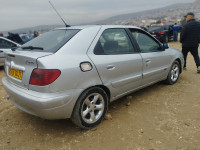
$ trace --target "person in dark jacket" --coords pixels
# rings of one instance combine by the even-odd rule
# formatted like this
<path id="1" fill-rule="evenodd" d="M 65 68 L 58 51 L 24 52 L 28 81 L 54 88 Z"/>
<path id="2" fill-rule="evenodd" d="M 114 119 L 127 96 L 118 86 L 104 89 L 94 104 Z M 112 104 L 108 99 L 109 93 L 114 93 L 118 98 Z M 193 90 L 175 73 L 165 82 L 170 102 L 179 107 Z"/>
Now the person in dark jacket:
<path id="1" fill-rule="evenodd" d="M 180 36 L 180 41 L 182 44 L 182 51 L 184 58 L 185 62 L 184 65 L 184 69 L 186 69 L 186 61 L 188 53 L 189 52 L 191 53 L 194 58 L 197 68 L 197 72 L 200 73 L 200 61 L 198 53 L 198 49 L 200 41 L 200 23 L 195 20 L 194 17 L 194 13 L 190 12 L 185 16 L 185 18 L 187 23 L 183 26 Z"/>

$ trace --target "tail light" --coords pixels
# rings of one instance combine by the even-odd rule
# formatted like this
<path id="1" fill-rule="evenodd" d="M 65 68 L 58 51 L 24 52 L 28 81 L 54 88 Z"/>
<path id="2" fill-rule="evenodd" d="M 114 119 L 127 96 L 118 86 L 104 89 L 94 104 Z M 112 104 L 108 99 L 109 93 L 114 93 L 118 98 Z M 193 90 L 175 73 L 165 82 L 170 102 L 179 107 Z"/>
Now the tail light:
<path id="1" fill-rule="evenodd" d="M 60 70 L 54 69 L 34 69 L 32 73 L 30 78 L 30 82 L 28 82 L 32 85 L 44 86 L 52 83 L 53 82 L 60 76 L 61 72 Z"/>
<path id="2" fill-rule="evenodd" d="M 164 31 L 160 31 L 160 32 L 157 33 L 159 34 L 164 34 L 165 32 Z"/>

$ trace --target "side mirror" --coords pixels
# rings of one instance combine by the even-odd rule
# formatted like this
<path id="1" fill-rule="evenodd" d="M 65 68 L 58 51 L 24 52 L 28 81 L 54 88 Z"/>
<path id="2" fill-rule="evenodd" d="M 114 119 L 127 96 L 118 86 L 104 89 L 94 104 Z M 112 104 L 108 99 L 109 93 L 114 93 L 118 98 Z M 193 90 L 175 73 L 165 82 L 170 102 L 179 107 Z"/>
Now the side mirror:
<path id="1" fill-rule="evenodd" d="M 164 50 L 169 48 L 169 47 L 168 43 L 163 43 L 163 47 L 162 45 L 163 49 Z"/>
<path id="2" fill-rule="evenodd" d="M 4 52 L 0 50 L 0 53 Z"/>

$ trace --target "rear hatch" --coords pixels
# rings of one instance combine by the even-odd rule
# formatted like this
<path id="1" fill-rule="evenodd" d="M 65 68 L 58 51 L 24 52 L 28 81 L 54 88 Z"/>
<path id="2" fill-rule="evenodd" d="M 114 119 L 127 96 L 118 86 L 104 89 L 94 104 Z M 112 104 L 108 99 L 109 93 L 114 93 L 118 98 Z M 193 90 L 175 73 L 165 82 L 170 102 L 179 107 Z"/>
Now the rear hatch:
<path id="1" fill-rule="evenodd" d="M 22 47 L 15 50 L 11 51 L 6 54 L 6 58 L 5 65 L 6 75 L 8 76 L 8 80 L 18 86 L 28 89 L 28 87 L 31 75 L 33 69 L 38 67 L 37 60 L 39 58 L 47 56 L 55 53 L 64 45 L 75 35 L 81 30 L 77 29 L 69 29 L 66 28 L 62 29 L 56 29 L 45 33 L 22 45 Z"/>
<path id="2" fill-rule="evenodd" d="M 6 54 L 5 67 L 5 71 L 7 78 L 7 80 L 18 86 L 28 89 L 29 82 L 31 74 L 33 70 L 33 69 L 37 68 L 37 59 L 46 56 L 50 55 L 53 53 L 41 52 L 23 51 L 15 51 L 11 52 L 7 52 Z"/>

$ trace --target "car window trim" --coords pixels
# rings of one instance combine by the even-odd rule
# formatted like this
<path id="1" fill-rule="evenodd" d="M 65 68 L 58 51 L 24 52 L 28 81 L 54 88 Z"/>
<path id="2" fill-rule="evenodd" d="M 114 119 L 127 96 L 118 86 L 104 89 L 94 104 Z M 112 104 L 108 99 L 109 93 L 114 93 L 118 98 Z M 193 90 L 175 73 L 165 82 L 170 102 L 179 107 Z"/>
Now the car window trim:
<path id="1" fill-rule="evenodd" d="M 131 32 L 129 28 L 127 28 L 125 29 L 130 39 L 132 44 L 136 51 L 136 53 L 140 53 L 141 51 L 138 44 L 137 43 L 136 39 L 133 37 Z"/>
<path id="2" fill-rule="evenodd" d="M 139 53 L 140 52 L 139 47 L 136 41 L 133 37 L 131 31 L 130 32 L 129 28 L 125 28 L 125 30 L 131 42 L 131 43 L 135 50 L 135 53 Z"/>

